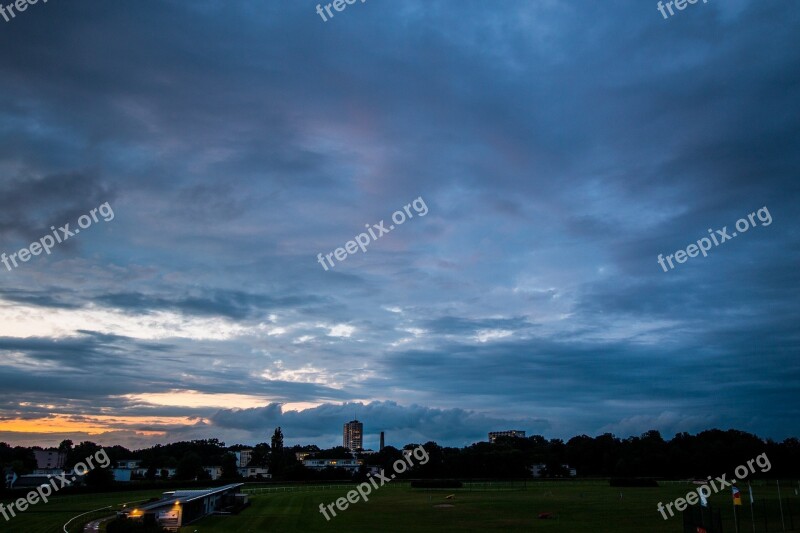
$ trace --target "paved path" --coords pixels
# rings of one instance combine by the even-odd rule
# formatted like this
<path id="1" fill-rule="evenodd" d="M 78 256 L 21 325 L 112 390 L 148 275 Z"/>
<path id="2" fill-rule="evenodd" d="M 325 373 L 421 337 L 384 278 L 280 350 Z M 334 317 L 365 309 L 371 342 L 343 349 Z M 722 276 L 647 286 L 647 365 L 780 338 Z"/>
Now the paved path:
<path id="1" fill-rule="evenodd" d="M 113 506 L 107 506 L 102 508 L 91 511 L 85 512 L 72 518 L 65 523 L 62 529 L 63 529 L 64 533 L 69 533 L 69 524 L 75 520 L 79 518 L 88 514 L 108 509 L 110 510 Z M 98 531 L 96 530 L 89 530 L 85 529 L 85 531 Z"/>
<path id="2" fill-rule="evenodd" d="M 84 533 L 96 533 L 100 531 L 100 526 L 102 522 L 109 521 L 115 517 L 107 517 L 97 520 L 93 521 L 87 524 L 84 529 Z"/>

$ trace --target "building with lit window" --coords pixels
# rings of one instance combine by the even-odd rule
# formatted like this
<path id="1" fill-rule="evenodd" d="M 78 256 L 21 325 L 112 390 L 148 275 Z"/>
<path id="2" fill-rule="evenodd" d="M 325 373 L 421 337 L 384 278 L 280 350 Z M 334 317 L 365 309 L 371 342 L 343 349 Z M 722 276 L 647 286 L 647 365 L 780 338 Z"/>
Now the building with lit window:
<path id="1" fill-rule="evenodd" d="M 363 448 L 363 424 L 357 420 L 354 420 L 344 424 L 343 437 L 343 447 L 353 451 L 359 450 Z"/>
<path id="2" fill-rule="evenodd" d="M 363 460 L 359 459 L 332 459 L 317 458 L 313 459 L 307 459 L 303 460 L 303 465 L 307 468 L 315 470 L 323 470 L 326 468 L 339 468 L 347 470 L 350 472 L 357 472 L 363 464 Z"/>
<path id="3" fill-rule="evenodd" d="M 488 432 L 489 441 L 494 444 L 496 440 L 499 437 L 525 438 L 525 431 L 519 430 L 508 430 L 504 431 Z"/>
<path id="4" fill-rule="evenodd" d="M 247 495 L 238 493 L 238 489 L 244 484 L 238 483 L 212 489 L 196 490 L 185 490 L 165 492 L 162 498 L 156 502 L 148 503 L 123 511 L 117 514 L 132 520 L 146 524 L 157 525 L 170 531 L 178 531 L 181 527 L 213 513 L 221 513 L 226 514 L 235 513 L 249 504 Z"/>

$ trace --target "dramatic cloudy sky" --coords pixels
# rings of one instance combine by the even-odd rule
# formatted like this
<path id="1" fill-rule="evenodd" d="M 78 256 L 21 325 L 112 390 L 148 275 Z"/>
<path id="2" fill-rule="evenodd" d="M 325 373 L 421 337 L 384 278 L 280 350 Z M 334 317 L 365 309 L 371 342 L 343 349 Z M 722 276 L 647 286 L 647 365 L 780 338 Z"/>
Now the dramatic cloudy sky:
<path id="1" fill-rule="evenodd" d="M 800 5 L 788 0 L 709 0 L 664 20 L 652 0 L 441 0 L 355 3 L 323 23 L 312 0 L 173 0 L 122 2 L 58 0 L 34 5 L 0 26 L 0 250 L 8 255 L 108 201 L 115 215 L 10 271 L 0 264 L 0 441 L 49 446 L 67 438 L 136 445 L 215 436 L 231 444 L 263 442 L 279 424 L 291 443 L 339 444 L 342 424 L 354 416 L 365 422 L 366 446 L 375 447 L 381 429 L 393 445 L 426 440 L 460 446 L 486 438 L 486 431 L 515 428 L 556 438 L 611 432 L 624 437 L 657 428 L 670 438 L 675 432 L 734 427 L 778 440 L 800 433 L 800 206 L 800 45 Z M 708 235 L 765 206 L 773 223 L 756 227 L 665 273 L 656 260 Z M 330 252 L 419 197 L 428 209 L 326 272 L 316 254 Z"/>

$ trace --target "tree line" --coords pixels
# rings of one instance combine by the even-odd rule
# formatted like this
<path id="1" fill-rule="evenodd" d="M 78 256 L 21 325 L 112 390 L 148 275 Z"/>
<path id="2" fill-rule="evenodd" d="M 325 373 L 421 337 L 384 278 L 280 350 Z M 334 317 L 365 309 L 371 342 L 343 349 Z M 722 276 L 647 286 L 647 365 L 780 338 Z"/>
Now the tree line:
<path id="1" fill-rule="evenodd" d="M 648 477 L 666 479 L 702 478 L 730 472 L 737 466 L 766 452 L 772 465 L 769 477 L 800 478 L 800 441 L 794 437 L 778 442 L 741 431 L 712 429 L 693 435 L 681 433 L 666 441 L 657 430 L 649 431 L 637 437 L 620 438 L 608 433 L 594 437 L 580 435 L 565 441 L 536 435 L 524 438 L 502 437 L 494 443 L 480 442 L 461 448 L 441 446 L 432 441 L 422 444 L 431 459 L 424 465 L 415 464 L 405 475 L 413 478 L 518 479 L 531 477 L 531 465 L 539 465 L 542 476 L 555 478 L 569 476 L 567 466 L 576 470 L 580 477 Z M 273 480 L 300 481 L 364 478 L 368 467 L 375 466 L 391 471 L 393 463 L 402 457 L 403 450 L 389 446 L 375 453 L 356 452 L 355 456 L 363 460 L 365 466 L 355 476 L 345 470 L 332 468 L 319 471 L 306 468 L 298 457 L 338 459 L 352 457 L 351 452 L 343 447 L 321 449 L 314 445 L 285 446 L 281 428 L 276 428 L 270 440 L 251 446 L 239 445 L 227 446 L 217 439 L 194 440 L 165 444 L 133 451 L 121 446 L 104 447 L 114 465 L 118 460 L 140 460 L 149 480 L 166 477 L 158 469 L 175 469 L 177 480 L 208 480 L 207 466 L 221 466 L 223 481 L 240 480 L 234 452 L 246 449 L 252 450 L 249 466 L 269 468 Z M 0 442 L 0 465 L 22 475 L 32 472 L 36 467 L 33 448 L 15 447 Z M 99 445 L 87 441 L 75 445 L 67 439 L 58 448 L 67 455 L 67 470 L 99 449 Z M 86 479 L 99 486 L 110 483 L 109 473 L 99 472 Z M 411 450 L 420 444 L 410 443 L 403 448 Z"/>

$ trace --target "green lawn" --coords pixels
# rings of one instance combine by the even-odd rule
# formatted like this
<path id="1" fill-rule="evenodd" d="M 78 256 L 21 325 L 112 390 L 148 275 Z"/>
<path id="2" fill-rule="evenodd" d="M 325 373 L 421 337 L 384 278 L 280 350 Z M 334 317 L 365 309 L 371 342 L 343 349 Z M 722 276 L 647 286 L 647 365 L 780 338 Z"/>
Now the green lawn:
<path id="1" fill-rule="evenodd" d="M 162 491 L 151 491 L 121 492 L 72 496 L 55 496 L 47 503 L 40 502 L 30 507 L 7 522 L 0 516 L 0 532 L 49 533 L 63 533 L 62 526 L 71 518 L 82 513 L 110 505 L 114 506 L 114 510 L 120 509 L 123 502 L 141 502 L 153 497 L 159 497 Z M 87 518 L 97 518 L 104 515 L 113 514 L 113 510 L 96 515 L 87 515 Z M 79 522 L 74 528 L 70 526 L 70 531 L 82 530 Z M 9 501 L 3 501 L 7 505 Z"/>
<path id="2" fill-rule="evenodd" d="M 619 500 L 619 490 L 610 489 L 607 483 L 554 483 L 529 486 L 526 491 L 468 490 L 431 491 L 388 485 L 370 495 L 370 501 L 356 503 L 327 522 L 319 511 L 319 503 L 330 503 L 347 493 L 342 489 L 313 492 L 282 493 L 253 496 L 251 508 L 234 517 L 211 517 L 180 530 L 184 532 L 212 533 L 221 532 L 239 533 L 270 531 L 303 531 L 399 532 L 530 531 L 641 532 L 645 530 L 655 532 L 680 532 L 680 523 L 676 518 L 667 524 L 655 511 L 656 497 L 660 490 L 623 490 L 623 500 Z M 549 521 L 535 518 L 541 512 L 552 512 L 558 517 Z M 456 494 L 453 500 L 444 499 L 449 494 Z M 614 522 L 624 519 L 624 526 Z M 452 507 L 435 507 L 444 504 Z"/>
<path id="3" fill-rule="evenodd" d="M 686 494 L 693 486 L 672 484 L 652 489 L 617 489 L 609 487 L 607 482 L 571 482 L 526 483 L 526 490 L 470 490 L 427 491 L 397 484 L 387 485 L 370 494 L 370 501 L 356 503 L 327 522 L 319 511 L 319 503 L 330 503 L 347 493 L 344 488 L 314 492 L 282 492 L 252 496 L 252 506 L 239 515 L 210 517 L 182 529 L 182 533 L 252 533 L 268 531 L 297 532 L 398 532 L 532 531 L 641 533 L 682 532 L 682 523 L 680 515 L 665 521 L 655 508 L 659 501 L 666 503 Z M 712 496 L 710 504 L 724 506 L 725 531 L 734 531 L 729 493 Z M 780 523 L 777 501 L 773 499 L 775 519 L 770 522 L 770 531 L 779 531 Z M 751 531 L 749 507 L 744 512 L 741 531 Z M 774 497 L 774 488 L 757 488 L 757 494 Z M 552 512 L 558 517 L 550 520 L 537 519 L 538 513 Z M 797 497 L 792 493 L 796 513 L 800 508 Z M 456 494 L 453 500 L 445 500 L 447 494 Z M 442 504 L 449 504 L 454 507 L 435 507 Z M 764 530 L 762 520 L 757 531 Z"/>
<path id="4" fill-rule="evenodd" d="M 693 487 L 685 484 L 668 484 L 652 489 L 619 489 L 611 487 L 604 481 L 530 482 L 513 486 L 499 484 L 481 485 L 468 489 L 430 491 L 414 488 L 397 481 L 373 491 L 368 502 L 359 501 L 327 522 L 319 511 L 319 503 L 327 504 L 347 495 L 347 487 L 314 489 L 289 486 L 286 491 L 251 495 L 251 506 L 237 516 L 213 516 L 183 528 L 181 533 L 315 532 L 407 532 L 522 531 L 648 533 L 681 533 L 682 523 L 679 515 L 665 522 L 655 508 L 658 502 L 666 503 L 684 495 Z M 0 521 L 0 532 L 57 533 L 68 519 L 83 512 L 110 505 L 118 509 L 123 502 L 142 501 L 161 494 L 161 490 L 57 497 L 46 504 L 35 505 L 9 522 Z M 766 501 L 771 517 L 768 525 L 770 533 L 781 531 L 775 485 L 755 487 L 757 501 Z M 800 532 L 800 499 L 787 484 L 783 491 L 787 530 L 792 523 Z M 729 492 L 711 496 L 711 504 L 722 508 L 726 533 L 734 531 Z M 749 505 L 741 508 L 742 532 L 751 532 Z M 757 507 L 757 532 L 764 531 L 763 517 Z M 551 511 L 557 518 L 550 520 L 537 519 L 537 514 Z M 445 500 L 447 494 L 456 494 L 453 500 Z M 435 507 L 446 503 L 453 507 Z"/>

